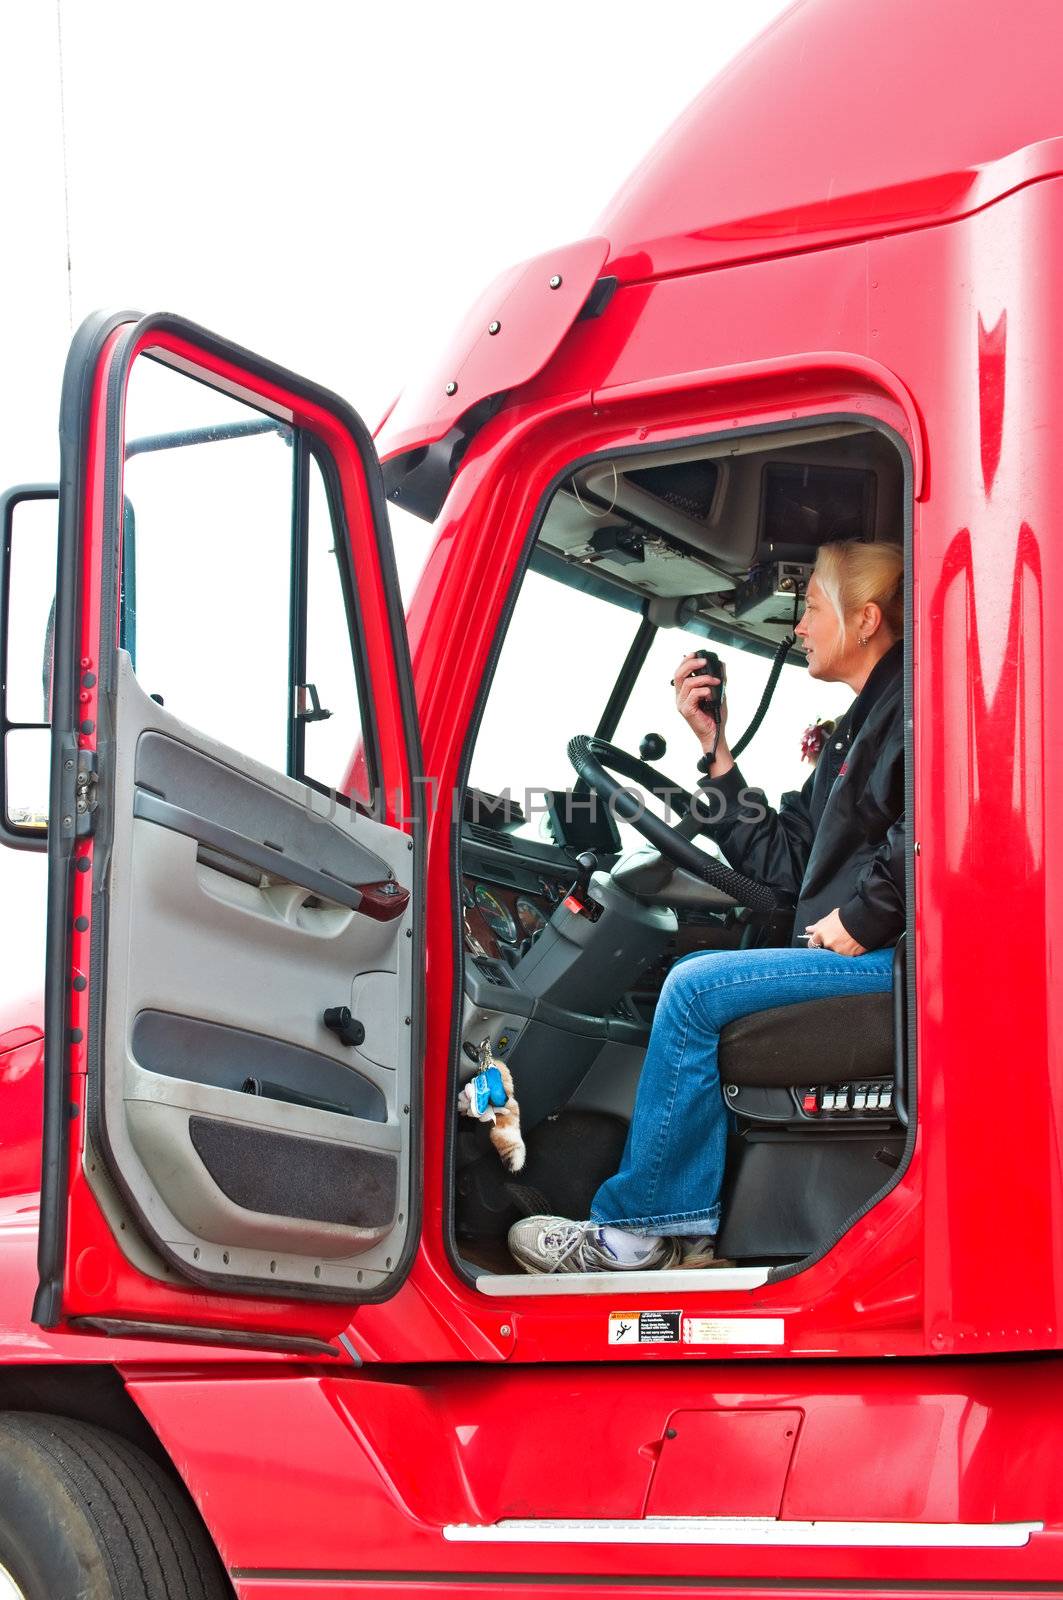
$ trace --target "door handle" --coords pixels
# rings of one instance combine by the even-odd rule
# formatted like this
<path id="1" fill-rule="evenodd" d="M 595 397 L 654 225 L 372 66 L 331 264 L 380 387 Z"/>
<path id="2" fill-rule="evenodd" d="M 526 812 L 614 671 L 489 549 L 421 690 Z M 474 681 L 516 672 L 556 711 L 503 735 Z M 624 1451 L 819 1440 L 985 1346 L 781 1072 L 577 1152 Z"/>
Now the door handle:
<path id="1" fill-rule="evenodd" d="M 174 804 L 142 788 L 137 788 L 134 797 L 134 816 L 188 836 L 237 860 L 245 862 L 263 872 L 286 880 L 317 895 L 376 921 L 391 921 L 401 916 L 409 904 L 410 892 L 392 878 L 358 885 L 347 884 L 333 875 L 251 838 Z"/>

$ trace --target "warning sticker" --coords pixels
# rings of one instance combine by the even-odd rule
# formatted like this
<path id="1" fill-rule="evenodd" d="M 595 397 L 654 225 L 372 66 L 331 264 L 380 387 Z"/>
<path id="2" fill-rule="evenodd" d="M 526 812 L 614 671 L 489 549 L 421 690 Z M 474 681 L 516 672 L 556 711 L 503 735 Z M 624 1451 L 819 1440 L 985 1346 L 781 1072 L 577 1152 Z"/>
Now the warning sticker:
<path id="1" fill-rule="evenodd" d="M 785 1341 L 784 1318 L 757 1318 L 751 1317 L 731 1318 L 685 1317 L 682 1320 L 682 1342 L 689 1344 L 782 1345 Z"/>
<path id="2" fill-rule="evenodd" d="M 681 1314 L 680 1310 L 625 1312 L 610 1312 L 608 1320 L 608 1341 L 610 1345 L 631 1344 L 664 1344 L 680 1342 L 680 1330 Z"/>

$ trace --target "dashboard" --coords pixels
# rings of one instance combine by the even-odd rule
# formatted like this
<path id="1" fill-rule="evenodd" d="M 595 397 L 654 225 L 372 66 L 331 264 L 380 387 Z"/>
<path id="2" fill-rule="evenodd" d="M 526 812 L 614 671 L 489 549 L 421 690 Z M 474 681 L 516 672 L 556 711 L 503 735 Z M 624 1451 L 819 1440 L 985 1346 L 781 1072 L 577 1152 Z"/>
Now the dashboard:
<path id="1" fill-rule="evenodd" d="M 517 885 L 499 883 L 497 871 L 490 871 L 484 875 L 462 874 L 463 929 L 466 948 L 473 954 L 496 960 L 502 957 L 502 946 L 518 949 L 542 930 L 575 874 L 570 870 L 565 879 L 520 873 L 521 878 L 530 880 Z"/>
<path id="2" fill-rule="evenodd" d="M 467 823 L 463 829 L 461 890 L 463 937 L 466 954 L 494 963 L 513 964 L 542 929 L 576 878 L 578 867 L 566 851 L 539 841 L 516 839 L 499 831 L 488 838 L 485 831 Z M 646 975 L 651 987 L 657 989 L 675 957 L 705 949 L 738 947 L 742 927 L 727 928 L 717 916 L 681 908 L 673 951 Z M 608 856 L 601 862 L 606 868 L 612 863 Z"/>
<path id="3" fill-rule="evenodd" d="M 517 838 L 500 830 L 489 830 L 466 822 L 462 831 L 461 895 L 464 944 L 468 954 L 495 962 L 508 958 L 511 963 L 542 930 L 577 876 L 577 866 L 565 850 L 540 840 Z"/>

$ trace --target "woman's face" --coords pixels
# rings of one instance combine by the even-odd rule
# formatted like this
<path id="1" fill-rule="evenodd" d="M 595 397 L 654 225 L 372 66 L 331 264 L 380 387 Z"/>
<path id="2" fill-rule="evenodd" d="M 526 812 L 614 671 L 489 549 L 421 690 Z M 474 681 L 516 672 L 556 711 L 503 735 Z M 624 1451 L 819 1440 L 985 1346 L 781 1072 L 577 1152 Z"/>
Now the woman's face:
<path id="1" fill-rule="evenodd" d="M 811 677 L 827 681 L 844 681 L 847 676 L 847 654 L 836 614 L 817 578 L 813 576 L 808 583 L 804 611 L 795 631 L 806 654 L 808 670 Z"/>

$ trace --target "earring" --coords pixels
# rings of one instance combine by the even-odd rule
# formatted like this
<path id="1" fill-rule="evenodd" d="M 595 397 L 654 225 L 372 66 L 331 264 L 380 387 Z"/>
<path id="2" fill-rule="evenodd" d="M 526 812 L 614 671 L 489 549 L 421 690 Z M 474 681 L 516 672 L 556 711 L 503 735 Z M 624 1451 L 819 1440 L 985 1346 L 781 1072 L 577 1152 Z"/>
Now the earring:
<path id="1" fill-rule="evenodd" d="M 867 637 L 862 636 L 858 638 L 858 642 L 860 646 L 866 646 L 869 642 Z"/>

